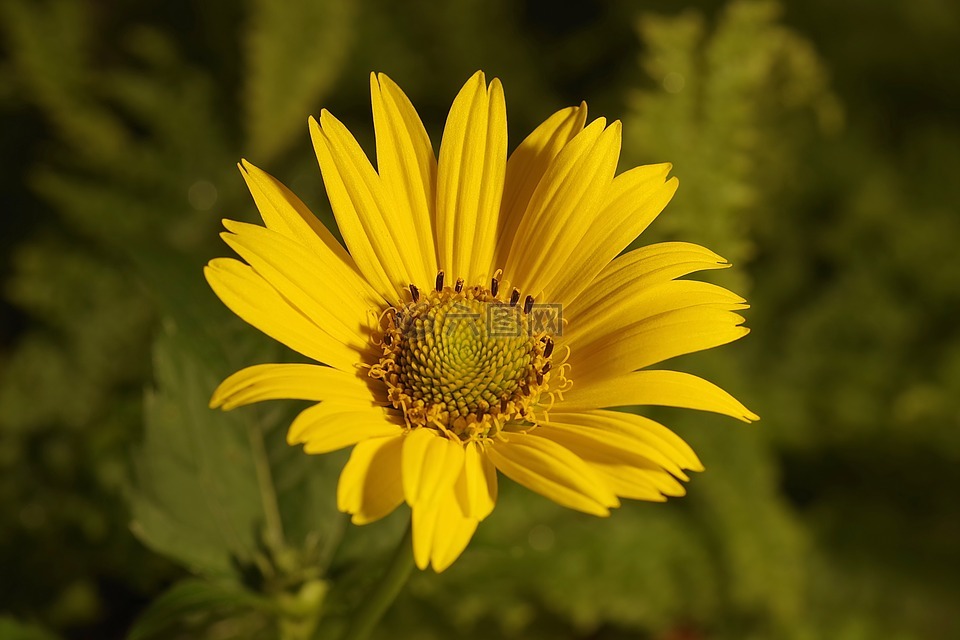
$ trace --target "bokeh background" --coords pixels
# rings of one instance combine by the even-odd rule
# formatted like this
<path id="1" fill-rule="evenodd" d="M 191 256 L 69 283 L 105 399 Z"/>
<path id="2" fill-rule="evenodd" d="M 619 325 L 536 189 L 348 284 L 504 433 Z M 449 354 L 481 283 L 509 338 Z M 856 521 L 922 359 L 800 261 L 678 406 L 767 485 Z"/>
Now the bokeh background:
<path id="1" fill-rule="evenodd" d="M 403 513 L 362 529 L 346 525 L 333 507 L 333 482 L 345 456 L 307 457 L 283 444 L 283 428 L 297 406 L 287 402 L 220 415 L 205 408 L 215 382 L 246 363 L 293 358 L 230 315 L 202 282 L 201 264 L 228 251 L 217 238 L 220 218 L 253 219 L 256 213 L 234 163 L 244 156 L 286 182 L 327 222 L 331 217 L 309 141 L 305 118 L 327 106 L 371 149 L 368 73 L 386 71 L 411 95 L 436 143 L 455 91 L 478 68 L 503 79 L 512 147 L 552 111 L 587 99 L 592 114 L 622 119 L 625 129 L 622 167 L 670 160 L 682 185 L 673 203 L 639 242 L 679 239 L 703 243 L 737 264 L 714 278 L 751 299 L 749 338 L 711 353 L 685 357 L 676 366 L 712 377 L 764 417 L 751 427 L 715 416 L 664 410 L 655 414 L 695 446 L 708 470 L 692 479 L 687 497 L 664 504 L 627 504 L 606 521 L 576 514 L 510 485 L 460 561 L 443 575 L 416 574 L 383 623 L 380 638 L 762 639 L 923 640 L 960 637 L 960 329 L 960 81 L 960 4 L 950 0 L 583 2 L 575 9 L 545 0 L 418 0 L 162 1 L 4 0 L 0 2 L 2 146 L 0 245 L 0 639 L 333 638 L 349 609 L 362 597 L 405 525 Z"/>

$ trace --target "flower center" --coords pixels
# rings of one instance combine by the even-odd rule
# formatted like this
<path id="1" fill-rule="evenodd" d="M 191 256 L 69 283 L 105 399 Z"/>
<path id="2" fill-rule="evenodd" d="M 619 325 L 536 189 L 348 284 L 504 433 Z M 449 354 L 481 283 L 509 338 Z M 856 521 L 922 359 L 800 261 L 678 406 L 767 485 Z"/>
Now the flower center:
<path id="1" fill-rule="evenodd" d="M 529 422 L 530 414 L 549 387 L 553 342 L 546 331 L 531 322 L 532 297 L 520 304 L 518 291 L 505 301 L 498 298 L 498 281 L 494 278 L 490 288 L 475 286 L 464 289 L 460 279 L 454 287 L 444 286 L 441 272 L 434 290 L 422 294 L 411 284 L 411 302 L 388 309 L 382 316 L 379 341 L 382 352 L 379 363 L 371 368 L 370 376 L 382 380 L 388 388 L 388 397 L 393 406 L 402 411 L 407 425 L 412 428 L 429 427 L 463 440 L 480 439 L 495 435 L 508 422 Z"/>

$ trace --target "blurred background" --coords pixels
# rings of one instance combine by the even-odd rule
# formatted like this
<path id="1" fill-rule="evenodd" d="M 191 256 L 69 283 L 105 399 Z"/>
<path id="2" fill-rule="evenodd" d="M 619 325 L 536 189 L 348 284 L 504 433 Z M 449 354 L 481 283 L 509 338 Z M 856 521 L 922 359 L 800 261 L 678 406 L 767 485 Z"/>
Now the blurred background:
<path id="1" fill-rule="evenodd" d="M 0 108 L 2 115 L 0 246 L 0 639 L 330 638 L 365 591 L 406 524 L 402 513 L 367 528 L 348 527 L 334 508 L 334 482 L 345 455 L 306 457 L 282 441 L 296 402 L 220 414 L 205 407 L 219 379 L 245 364 L 293 358 L 232 316 L 208 290 L 201 264 L 228 251 L 217 238 L 221 217 L 252 220 L 257 215 L 234 163 L 244 156 L 283 180 L 327 222 L 331 219 L 305 120 L 328 107 L 372 150 L 368 73 L 384 70 L 412 97 L 436 145 L 452 98 L 469 75 L 481 68 L 504 82 L 512 147 L 555 109 L 588 100 L 591 114 L 624 121 L 622 168 L 670 160 L 682 184 L 674 201 L 639 243 L 679 239 L 705 244 L 737 265 L 714 278 L 750 299 L 747 340 L 675 364 L 718 381 L 764 418 L 751 427 L 710 415 L 663 410 L 654 414 L 692 443 L 708 469 L 689 483 L 687 497 L 664 504 L 627 504 L 606 521 L 571 512 L 504 482 L 500 502 L 459 562 L 442 575 L 416 574 L 381 626 L 380 638 L 763 639 L 923 640 L 960 637 L 960 465 L 960 260 L 960 179 L 960 4 L 949 0 L 594 2 L 571 11 L 546 0 L 428 0 L 166 1 L 3 0 L 0 4 Z"/>

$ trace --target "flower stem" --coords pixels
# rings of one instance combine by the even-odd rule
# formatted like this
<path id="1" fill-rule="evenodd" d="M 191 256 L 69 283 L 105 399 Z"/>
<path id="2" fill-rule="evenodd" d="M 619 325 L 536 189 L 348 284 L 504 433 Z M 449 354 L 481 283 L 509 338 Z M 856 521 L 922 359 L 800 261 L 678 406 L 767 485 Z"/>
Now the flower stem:
<path id="1" fill-rule="evenodd" d="M 357 610 L 341 640 L 366 640 L 389 607 L 396 598 L 409 578 L 414 564 L 412 550 L 412 526 L 408 525 L 405 533 L 395 550 L 386 571 L 367 598 Z"/>
<path id="2" fill-rule="evenodd" d="M 263 431 L 258 423 L 251 421 L 248 425 L 247 431 L 251 446 L 259 490 L 264 512 L 267 544 L 272 552 L 276 552 L 284 547 L 285 539 L 277 495 L 273 481 L 268 454 L 265 447 Z"/>

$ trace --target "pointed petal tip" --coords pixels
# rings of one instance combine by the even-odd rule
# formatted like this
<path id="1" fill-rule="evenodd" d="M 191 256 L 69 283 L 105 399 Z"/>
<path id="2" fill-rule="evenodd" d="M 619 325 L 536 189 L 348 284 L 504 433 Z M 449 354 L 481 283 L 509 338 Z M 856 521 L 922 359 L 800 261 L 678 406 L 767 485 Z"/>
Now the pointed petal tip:
<path id="1" fill-rule="evenodd" d="M 221 237 L 228 232 L 233 233 L 244 223 L 227 218 L 221 218 L 221 225 L 228 231 L 220 233 Z"/>

